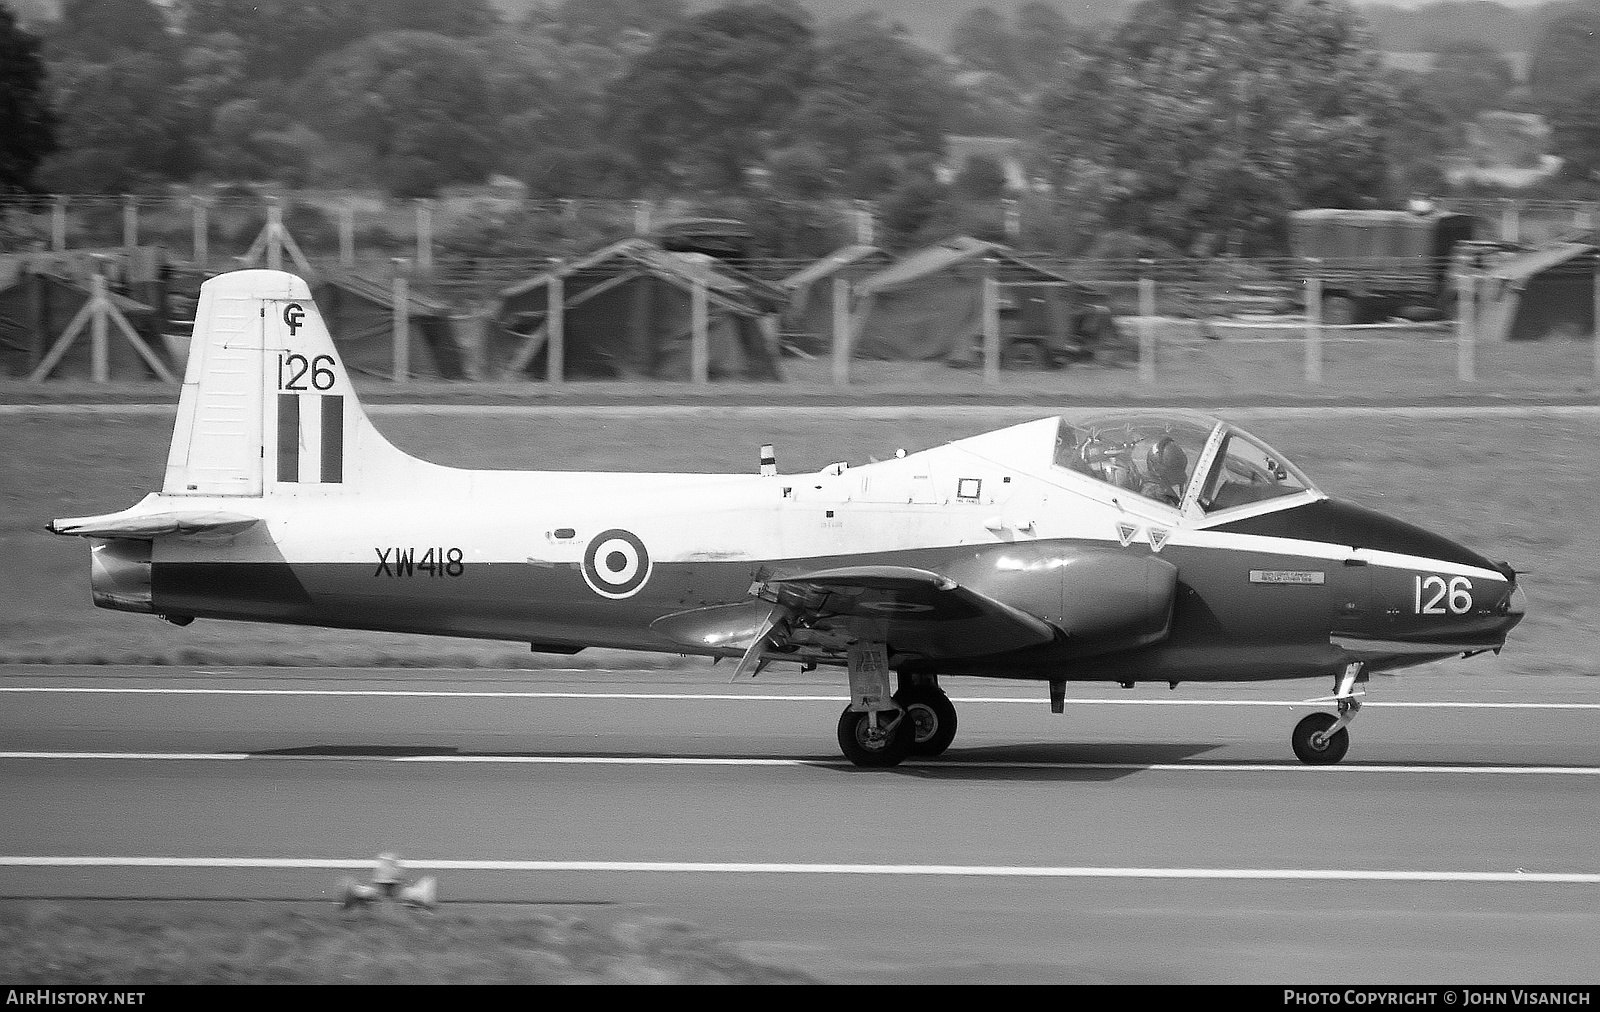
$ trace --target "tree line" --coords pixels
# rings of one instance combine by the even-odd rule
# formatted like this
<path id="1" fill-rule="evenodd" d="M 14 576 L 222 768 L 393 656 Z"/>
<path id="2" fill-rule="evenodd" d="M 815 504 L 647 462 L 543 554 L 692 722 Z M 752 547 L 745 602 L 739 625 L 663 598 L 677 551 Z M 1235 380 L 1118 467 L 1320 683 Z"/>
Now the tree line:
<path id="1" fill-rule="evenodd" d="M 1590 195 L 1600 163 L 1600 0 L 1554 5 L 1533 49 L 1531 83 L 1519 84 L 1502 54 L 1473 40 L 1440 41 L 1432 69 L 1414 74 L 1386 68 L 1370 28 L 1353 8 L 1334 0 L 1142 0 L 1115 24 L 1069 21 L 1053 3 L 1027 2 L 1006 13 L 979 6 L 958 17 L 943 52 L 926 47 L 901 25 L 874 12 L 822 19 L 797 0 L 768 0 L 693 10 L 685 0 L 452 0 L 171 0 L 62 0 L 54 18 L 40 0 L 0 0 L 0 192 L 126 193 L 214 181 L 269 181 L 287 188 L 361 189 L 418 197 L 503 174 L 524 183 L 533 198 L 631 198 L 703 193 L 802 201 L 873 199 L 891 235 L 908 242 L 971 226 L 970 205 L 1009 194 L 999 159 L 979 156 L 960 166 L 944 166 L 948 135 L 1017 137 L 1028 176 L 1016 197 L 1029 204 L 1033 244 L 1067 254 L 1158 256 L 1281 252 L 1285 212 L 1303 206 L 1398 206 L 1410 192 L 1442 192 L 1441 157 L 1462 144 L 1467 123 L 1485 108 L 1536 111 L 1551 116 L 1568 171 L 1562 195 Z"/>

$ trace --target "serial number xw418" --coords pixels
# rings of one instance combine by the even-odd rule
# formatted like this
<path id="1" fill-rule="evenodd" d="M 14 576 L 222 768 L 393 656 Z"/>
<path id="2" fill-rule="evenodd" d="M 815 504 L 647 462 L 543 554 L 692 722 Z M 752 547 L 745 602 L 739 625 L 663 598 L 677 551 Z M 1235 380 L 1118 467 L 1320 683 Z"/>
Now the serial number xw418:
<path id="1" fill-rule="evenodd" d="M 373 576 L 397 578 L 412 577 L 458 577 L 464 574 L 464 552 L 460 547 L 430 547 L 423 550 L 412 547 L 404 548 L 374 548 L 377 560 Z"/>

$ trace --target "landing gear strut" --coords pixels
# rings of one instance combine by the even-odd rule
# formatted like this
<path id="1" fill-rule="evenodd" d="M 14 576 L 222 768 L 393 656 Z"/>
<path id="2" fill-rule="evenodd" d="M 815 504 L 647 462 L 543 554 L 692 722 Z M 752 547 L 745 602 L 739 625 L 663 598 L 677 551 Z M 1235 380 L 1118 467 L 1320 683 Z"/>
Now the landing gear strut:
<path id="1" fill-rule="evenodd" d="M 842 753 L 855 765 L 867 767 L 887 767 L 897 765 L 910 754 L 916 742 L 916 725 L 906 709 L 890 696 L 887 646 L 881 642 L 859 642 L 849 645 L 847 659 L 852 702 L 840 716 L 837 736 Z"/>
<path id="2" fill-rule="evenodd" d="M 1366 664 L 1355 662 L 1348 665 L 1336 680 L 1334 695 L 1331 700 L 1337 704 L 1338 718 L 1324 712 L 1310 714 L 1297 723 L 1292 736 L 1292 747 L 1297 757 L 1304 763 L 1316 765 L 1334 764 L 1342 760 L 1349 748 L 1348 726 L 1360 711 L 1361 703 L 1357 689 L 1367 681 Z"/>

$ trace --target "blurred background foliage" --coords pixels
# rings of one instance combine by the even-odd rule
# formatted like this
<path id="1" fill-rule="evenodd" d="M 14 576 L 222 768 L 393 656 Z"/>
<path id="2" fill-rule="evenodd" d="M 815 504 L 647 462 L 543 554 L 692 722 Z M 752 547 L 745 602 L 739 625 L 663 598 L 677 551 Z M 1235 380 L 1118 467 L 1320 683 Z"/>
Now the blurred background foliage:
<path id="1" fill-rule="evenodd" d="M 1154 0 L 910 3 L 903 0 L 779 0 L 715 4 L 698 0 L 25 0 L 0 1 L 0 193 L 153 194 L 226 184 L 420 198 L 493 183 L 533 200 L 689 200 L 749 215 L 767 256 L 815 256 L 834 242 L 839 205 L 873 200 L 887 246 L 905 246 L 957 233 L 1002 238 L 1002 197 L 1022 208 L 1021 246 L 1071 256 L 1112 248 L 1148 255 L 1282 254 L 1286 211 L 1303 207 L 1399 207 L 1415 193 L 1496 193 L 1496 183 L 1452 178 L 1447 170 L 1483 143 L 1485 114 L 1542 116 L 1549 148 L 1514 157 L 1559 159 L 1524 195 L 1568 200 L 1600 196 L 1600 0 L 1560 0 L 1535 7 L 1442 2 L 1411 9 L 1316 0 Z M 472 216 L 454 227 L 500 252 L 528 251 L 547 215 L 530 210 Z M 954 138 L 1003 140 L 956 159 Z"/>

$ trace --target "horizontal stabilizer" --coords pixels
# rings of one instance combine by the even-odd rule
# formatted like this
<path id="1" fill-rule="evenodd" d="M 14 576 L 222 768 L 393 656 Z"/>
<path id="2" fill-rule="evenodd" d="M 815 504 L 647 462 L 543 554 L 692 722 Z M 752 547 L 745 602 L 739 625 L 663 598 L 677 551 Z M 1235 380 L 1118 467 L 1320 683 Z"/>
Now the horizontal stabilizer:
<path id="1" fill-rule="evenodd" d="M 204 538 L 233 536 L 260 522 L 260 518 L 232 512 L 190 510 L 129 515 L 125 512 L 98 516 L 58 519 L 48 524 L 45 529 L 59 535 L 101 538 L 150 539 L 166 536 Z"/>

